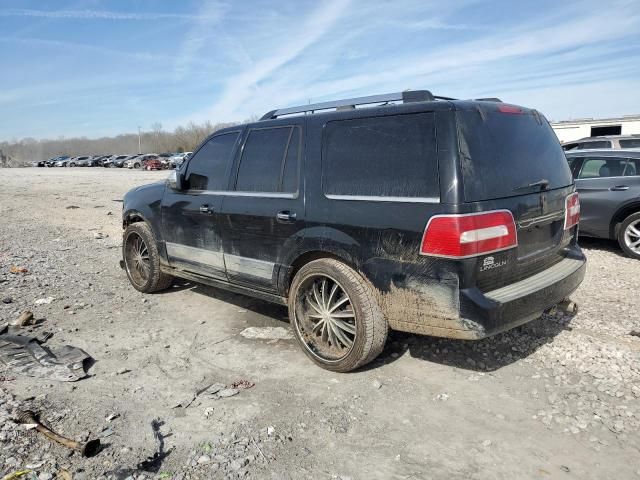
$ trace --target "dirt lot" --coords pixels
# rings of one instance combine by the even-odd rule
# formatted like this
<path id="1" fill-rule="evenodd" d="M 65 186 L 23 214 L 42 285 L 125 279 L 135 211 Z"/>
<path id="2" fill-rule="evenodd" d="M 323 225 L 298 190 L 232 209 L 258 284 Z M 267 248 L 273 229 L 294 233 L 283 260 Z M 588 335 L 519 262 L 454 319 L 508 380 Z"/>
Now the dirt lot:
<path id="1" fill-rule="evenodd" d="M 163 179 L 168 173 L 98 169 L 0 169 L 0 298 L 12 303 L 0 303 L 0 323 L 14 320 L 26 309 L 42 320 L 32 333 L 53 332 L 48 346 L 75 345 L 95 358 L 87 378 L 71 384 L 16 375 L 0 364 L 0 476 L 30 465 L 42 479 L 54 478 L 64 468 L 76 479 L 113 478 L 162 478 L 405 479 L 640 478 L 640 339 L 629 332 L 640 331 L 639 263 L 626 258 L 609 242 L 583 242 L 589 261 L 587 277 L 573 298 L 580 306 L 576 317 L 559 314 L 480 342 L 453 341 L 393 333 L 382 356 L 366 369 L 350 374 L 334 374 L 315 367 L 290 339 L 249 339 L 239 334 L 248 327 L 288 327 L 285 308 L 202 286 L 180 283 L 163 294 L 143 295 L 132 289 L 119 265 L 121 233 L 119 200 L 131 186 Z M 9 421 L 10 414 L 17 406 L 33 408 L 57 431 L 79 439 L 101 435 L 105 447 L 96 457 L 84 459 Z M 213 383 L 228 385 L 246 379 L 256 386 L 219 400 L 205 392 L 185 408 L 174 406 Z M 11 266 L 25 267 L 29 273 L 10 274 Z M 50 304 L 34 303 L 53 296 Z"/>

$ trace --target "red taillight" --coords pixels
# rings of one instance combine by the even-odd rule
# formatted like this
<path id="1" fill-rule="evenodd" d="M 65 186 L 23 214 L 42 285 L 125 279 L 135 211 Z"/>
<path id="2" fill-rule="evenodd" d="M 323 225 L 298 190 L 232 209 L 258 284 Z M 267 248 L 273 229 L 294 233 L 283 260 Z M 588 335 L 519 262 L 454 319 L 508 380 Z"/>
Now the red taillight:
<path id="1" fill-rule="evenodd" d="M 453 258 L 465 258 L 507 249 L 517 246 L 517 238 L 515 222 L 512 213 L 506 209 L 475 214 L 449 215 L 436 215 L 429 220 L 423 236 L 420 253 L 426 255 Z"/>
<path id="2" fill-rule="evenodd" d="M 502 104 L 498 106 L 498 111 L 502 113 L 515 114 L 521 114 L 522 110 L 519 108 L 515 106 L 503 104 Z"/>
<path id="3" fill-rule="evenodd" d="M 579 196 L 577 192 L 571 194 L 566 198 L 565 203 L 565 223 L 564 228 L 569 229 L 573 227 L 579 223 L 580 215 L 580 207 Z"/>

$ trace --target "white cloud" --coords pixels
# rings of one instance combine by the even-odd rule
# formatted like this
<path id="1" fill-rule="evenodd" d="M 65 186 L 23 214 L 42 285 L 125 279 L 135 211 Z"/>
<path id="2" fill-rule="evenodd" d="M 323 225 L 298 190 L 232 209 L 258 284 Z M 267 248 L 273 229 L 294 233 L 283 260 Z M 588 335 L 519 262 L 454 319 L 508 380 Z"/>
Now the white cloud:
<path id="1" fill-rule="evenodd" d="M 145 21 L 169 19 L 186 19 L 190 20 L 202 18 L 198 15 L 175 13 L 146 12 L 142 13 L 130 12 L 122 12 L 87 10 L 46 10 L 24 9 L 4 9 L 0 11 L 0 16 L 7 17 L 35 17 L 55 19 L 93 19 L 116 20 L 141 20 Z"/>
<path id="2" fill-rule="evenodd" d="M 238 109 L 238 105 L 243 103 L 253 92 L 261 81 L 267 78 L 279 68 L 295 59 L 306 49 L 318 41 L 334 27 L 341 17 L 349 4 L 349 0 L 333 0 L 329 2 L 320 2 L 318 7 L 307 16 L 296 23 L 297 27 L 292 23 L 288 26 L 287 33 L 280 45 L 267 54 L 263 58 L 229 79 L 220 98 L 208 113 L 219 118 L 232 118 Z"/>
<path id="3" fill-rule="evenodd" d="M 174 80 L 182 80 L 189 72 L 198 54 L 215 33 L 214 27 L 223 17 L 226 10 L 225 6 L 217 2 L 207 0 L 202 6 L 198 14 L 194 16 L 194 22 L 192 28 L 185 34 L 180 51 L 175 61 L 174 68 Z"/>

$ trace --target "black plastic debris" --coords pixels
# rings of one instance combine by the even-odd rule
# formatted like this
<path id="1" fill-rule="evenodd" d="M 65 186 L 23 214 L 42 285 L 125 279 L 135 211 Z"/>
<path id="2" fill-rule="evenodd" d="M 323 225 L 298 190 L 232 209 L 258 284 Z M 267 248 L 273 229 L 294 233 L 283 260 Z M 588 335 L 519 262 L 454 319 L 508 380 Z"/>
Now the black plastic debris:
<path id="1" fill-rule="evenodd" d="M 67 345 L 55 349 L 42 346 L 42 339 L 16 333 L 8 328 L 0 328 L 0 362 L 4 363 L 10 371 L 17 374 L 60 381 L 71 382 L 79 380 L 87 376 L 84 363 L 92 359 L 86 352 L 79 348 Z"/>

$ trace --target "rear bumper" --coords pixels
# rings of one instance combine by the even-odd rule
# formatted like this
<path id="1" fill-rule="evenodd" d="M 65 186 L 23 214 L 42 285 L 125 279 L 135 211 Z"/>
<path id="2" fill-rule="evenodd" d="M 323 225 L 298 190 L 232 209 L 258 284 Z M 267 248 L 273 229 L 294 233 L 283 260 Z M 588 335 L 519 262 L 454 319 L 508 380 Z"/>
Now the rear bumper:
<path id="1" fill-rule="evenodd" d="M 495 290 L 484 293 L 477 288 L 459 289 L 458 277 L 454 274 L 436 279 L 422 276 L 412 275 L 413 281 L 392 284 L 389 290 L 384 292 L 379 291 L 379 302 L 391 328 L 406 332 L 461 339 L 481 339 L 510 329 L 537 318 L 572 294 L 583 280 L 586 269 L 586 259 L 577 248 L 571 256 L 544 271 L 525 279 Z"/>
<path id="2" fill-rule="evenodd" d="M 466 320 L 469 328 L 470 338 L 481 338 L 493 335 L 520 325 L 539 317 L 546 311 L 561 302 L 575 291 L 581 283 L 584 277 L 586 269 L 586 258 L 567 258 L 550 268 L 531 277 L 504 287 L 489 292 L 483 293 L 476 289 L 461 290 L 460 295 L 461 299 L 460 306 L 462 318 Z"/>

